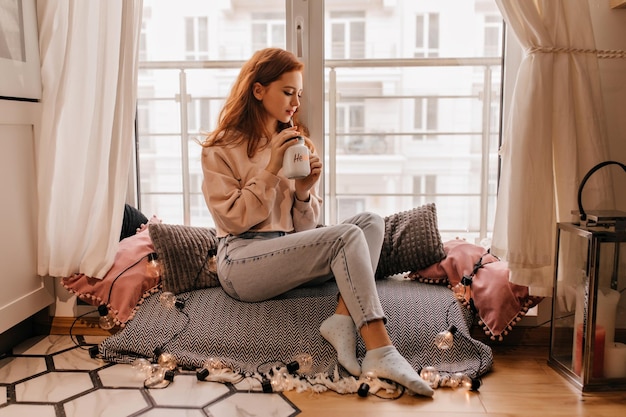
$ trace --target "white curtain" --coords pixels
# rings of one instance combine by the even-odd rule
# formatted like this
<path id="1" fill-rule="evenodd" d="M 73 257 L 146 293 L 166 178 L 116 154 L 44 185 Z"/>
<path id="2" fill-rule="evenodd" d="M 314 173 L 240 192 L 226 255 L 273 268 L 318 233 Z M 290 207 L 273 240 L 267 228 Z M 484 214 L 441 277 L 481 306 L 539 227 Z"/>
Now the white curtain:
<path id="1" fill-rule="evenodd" d="M 509 262 L 511 282 L 529 287 L 533 295 L 552 296 L 556 222 L 572 221 L 571 211 L 578 209 L 577 194 L 580 181 L 594 165 L 608 159 L 608 144 L 601 93 L 598 60 L 589 8 L 588 0 L 496 0 L 508 27 L 526 51 L 518 72 L 508 119 L 505 121 L 503 143 L 501 151 L 502 167 L 491 252 Z M 598 172 L 603 181 L 589 181 L 585 186 L 585 200 L 601 208 L 613 208 L 613 192 L 610 178 L 607 174 Z"/>
<path id="2" fill-rule="evenodd" d="M 64 277 L 78 272 L 95 277 L 103 277 L 112 264 L 119 240 L 133 146 L 139 33 L 141 25 L 142 0 L 81 1 L 77 0 L 38 1 L 39 34 L 43 91 L 41 129 L 37 147 L 38 191 L 38 274 L 44 276 Z"/>

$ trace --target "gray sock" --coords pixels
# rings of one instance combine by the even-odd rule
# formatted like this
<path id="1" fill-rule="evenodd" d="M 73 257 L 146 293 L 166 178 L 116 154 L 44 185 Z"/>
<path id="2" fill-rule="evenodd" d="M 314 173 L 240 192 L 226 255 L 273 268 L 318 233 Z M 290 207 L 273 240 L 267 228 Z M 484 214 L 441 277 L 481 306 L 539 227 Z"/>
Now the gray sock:
<path id="1" fill-rule="evenodd" d="M 361 375 L 361 368 L 356 357 L 356 350 L 357 336 L 354 322 L 350 316 L 338 314 L 334 314 L 322 322 L 320 329 L 321 334 L 336 350 L 339 363 L 352 375 L 357 376 Z"/>
<path id="2" fill-rule="evenodd" d="M 362 364 L 362 370 L 364 373 L 373 372 L 377 377 L 388 379 L 402 385 L 413 392 L 420 395 L 427 396 L 433 396 L 434 392 L 432 388 L 422 379 L 408 362 L 397 350 L 394 346 L 386 346 L 379 348 L 367 351 Z"/>

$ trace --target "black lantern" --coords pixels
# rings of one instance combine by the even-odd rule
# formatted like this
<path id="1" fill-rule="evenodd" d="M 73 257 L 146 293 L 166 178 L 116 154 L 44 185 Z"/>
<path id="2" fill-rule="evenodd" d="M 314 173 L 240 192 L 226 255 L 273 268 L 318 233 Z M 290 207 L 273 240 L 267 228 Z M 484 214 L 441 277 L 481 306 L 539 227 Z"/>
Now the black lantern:
<path id="1" fill-rule="evenodd" d="M 607 161 L 593 167 L 582 181 L 578 191 L 579 221 L 557 224 L 555 268 L 549 359 L 548 363 L 555 369 L 583 391 L 626 390 L 626 319 L 623 306 L 626 297 L 622 297 L 626 284 L 626 212 L 616 211 L 584 211 L 581 202 L 582 190 L 589 177 L 600 168 L 612 164 L 620 165 L 626 173 L 626 165 L 613 161 Z"/>

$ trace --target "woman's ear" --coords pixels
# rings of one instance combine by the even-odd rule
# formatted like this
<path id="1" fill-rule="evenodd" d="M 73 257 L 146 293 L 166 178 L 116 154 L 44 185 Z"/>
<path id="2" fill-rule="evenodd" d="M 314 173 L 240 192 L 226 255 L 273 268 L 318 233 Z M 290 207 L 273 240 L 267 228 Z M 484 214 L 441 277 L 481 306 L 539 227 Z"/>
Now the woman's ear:
<path id="1" fill-rule="evenodd" d="M 263 97 L 265 89 L 259 82 L 255 82 L 253 85 L 253 94 L 257 100 L 261 101 Z"/>

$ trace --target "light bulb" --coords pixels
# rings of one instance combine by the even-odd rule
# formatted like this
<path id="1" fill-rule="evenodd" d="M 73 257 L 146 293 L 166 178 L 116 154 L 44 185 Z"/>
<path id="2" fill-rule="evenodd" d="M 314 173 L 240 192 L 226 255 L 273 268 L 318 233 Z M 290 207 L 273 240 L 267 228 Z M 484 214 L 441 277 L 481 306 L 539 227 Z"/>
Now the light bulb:
<path id="1" fill-rule="evenodd" d="M 115 325 L 114 317 L 109 311 L 106 305 L 98 305 L 99 321 L 99 325 L 102 329 L 107 330 L 112 329 Z"/>
<path id="2" fill-rule="evenodd" d="M 463 374 L 461 378 L 460 385 L 464 387 L 465 389 L 473 391 L 477 391 L 480 387 L 481 383 L 480 379 L 476 378 L 472 378 L 467 375 Z"/>
<path id="3" fill-rule="evenodd" d="M 293 373 L 298 371 L 303 374 L 311 372 L 312 367 L 313 359 L 311 355 L 307 353 L 301 353 L 296 356 L 292 362 L 286 365 L 288 373 Z"/>
<path id="4" fill-rule="evenodd" d="M 457 300 L 462 301 L 466 301 L 466 293 L 469 287 L 472 283 L 472 278 L 464 274 L 459 283 L 454 286 L 452 290 Z"/>
<path id="5" fill-rule="evenodd" d="M 159 300 L 162 305 L 168 308 L 173 308 L 176 303 L 176 296 L 171 292 L 165 291 L 159 296 Z"/>
<path id="6" fill-rule="evenodd" d="M 446 331 L 438 333 L 435 337 L 435 343 L 438 348 L 443 350 L 447 350 L 453 346 L 454 338 L 453 337 L 457 330 L 457 328 L 453 325 Z"/>
<path id="7" fill-rule="evenodd" d="M 437 369 L 431 366 L 423 367 L 420 373 L 420 377 L 434 389 L 438 387 L 441 376 Z"/>
<path id="8" fill-rule="evenodd" d="M 363 376 L 364 382 L 361 383 L 357 391 L 358 396 L 362 397 L 366 397 L 373 386 L 374 381 L 376 378 L 376 374 L 371 371 L 367 371 Z"/>
<path id="9" fill-rule="evenodd" d="M 214 371 L 222 369 L 225 367 L 223 363 L 218 359 L 211 357 L 205 361 L 203 366 L 210 371 Z"/>
<path id="10" fill-rule="evenodd" d="M 133 361 L 131 365 L 133 369 L 143 376 L 144 379 L 148 377 L 152 374 L 152 363 L 146 359 L 144 358 L 138 358 Z"/>
<path id="11" fill-rule="evenodd" d="M 151 369 L 151 373 L 144 382 L 145 387 L 150 388 L 157 388 L 162 386 L 165 382 L 165 378 L 167 369 L 164 368 L 157 364 L 153 364 Z"/>
<path id="12" fill-rule="evenodd" d="M 155 252 L 151 252 L 153 253 L 148 254 L 148 262 L 146 266 L 146 275 L 153 278 L 159 278 L 162 274 L 162 267 L 161 263 L 158 259 L 158 254 Z"/>
<path id="13" fill-rule="evenodd" d="M 277 370 L 276 372 L 271 372 L 270 381 L 273 392 L 280 392 L 285 390 L 287 375 L 284 371 Z"/>
<path id="14" fill-rule="evenodd" d="M 452 388 L 456 388 L 460 386 L 462 382 L 465 375 L 461 373 L 455 373 L 449 376 L 447 387 L 448 386 Z"/>
<path id="15" fill-rule="evenodd" d="M 158 358 L 158 364 L 165 369 L 170 370 L 174 370 L 177 366 L 177 364 L 176 359 L 173 354 L 165 352 L 161 354 Z"/>
<path id="16" fill-rule="evenodd" d="M 202 368 L 198 369 L 196 373 L 197 380 L 205 380 L 209 374 L 217 372 L 227 367 L 222 363 L 222 361 L 216 358 L 210 357 L 203 363 Z"/>

